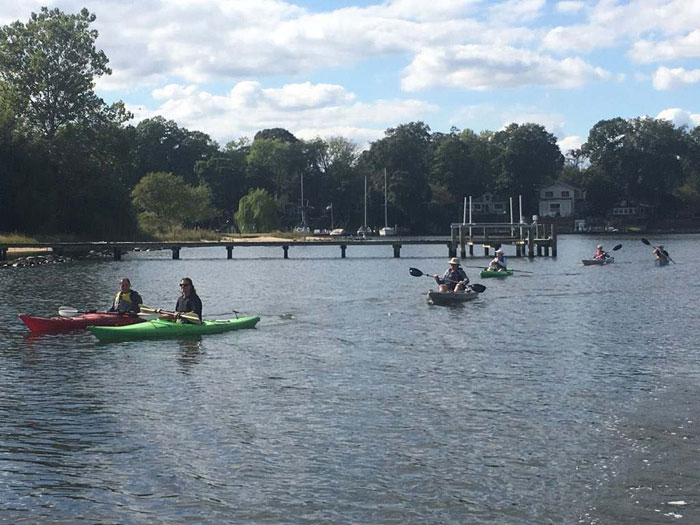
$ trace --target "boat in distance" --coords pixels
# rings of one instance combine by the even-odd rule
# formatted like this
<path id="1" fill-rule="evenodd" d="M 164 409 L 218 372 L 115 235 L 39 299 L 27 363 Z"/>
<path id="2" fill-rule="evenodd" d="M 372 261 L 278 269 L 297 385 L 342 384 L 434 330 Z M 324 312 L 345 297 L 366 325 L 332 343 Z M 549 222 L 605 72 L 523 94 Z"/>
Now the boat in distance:
<path id="1" fill-rule="evenodd" d="M 596 265 L 600 266 L 614 263 L 614 257 L 607 257 L 609 258 L 601 259 L 594 259 L 596 258 L 588 259 L 582 259 L 582 264 L 585 266 Z"/>

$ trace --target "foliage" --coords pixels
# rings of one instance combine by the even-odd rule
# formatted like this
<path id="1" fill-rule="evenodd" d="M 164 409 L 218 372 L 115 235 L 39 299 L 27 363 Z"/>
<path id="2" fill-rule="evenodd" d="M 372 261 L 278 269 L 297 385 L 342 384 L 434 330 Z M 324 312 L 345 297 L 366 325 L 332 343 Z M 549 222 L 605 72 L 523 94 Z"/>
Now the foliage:
<path id="1" fill-rule="evenodd" d="M 139 223 L 142 229 L 150 233 L 167 231 L 171 231 L 187 223 L 194 223 L 212 218 L 216 214 L 211 205 L 211 192 L 205 184 L 195 187 L 188 186 L 181 177 L 170 173 L 160 172 L 148 173 L 136 186 L 131 193 L 134 207 L 139 211 Z"/>
<path id="2" fill-rule="evenodd" d="M 30 20 L 25 24 L 19 21 L 0 28 L 0 79 L 3 85 L 2 96 L 29 131 L 51 138 L 62 128 L 69 124 L 93 122 L 101 120 L 122 122 L 130 118 L 121 104 L 109 108 L 93 91 L 94 77 L 111 73 L 106 55 L 94 47 L 99 32 L 89 28 L 96 17 L 84 8 L 78 14 L 68 15 L 57 9 L 43 7 L 39 13 L 32 13 Z"/>
<path id="3" fill-rule="evenodd" d="M 276 228 L 278 223 L 277 208 L 275 200 L 266 190 L 259 188 L 249 190 L 248 194 L 241 198 L 237 211 L 233 217 L 241 232 L 263 232 L 272 230 Z"/>

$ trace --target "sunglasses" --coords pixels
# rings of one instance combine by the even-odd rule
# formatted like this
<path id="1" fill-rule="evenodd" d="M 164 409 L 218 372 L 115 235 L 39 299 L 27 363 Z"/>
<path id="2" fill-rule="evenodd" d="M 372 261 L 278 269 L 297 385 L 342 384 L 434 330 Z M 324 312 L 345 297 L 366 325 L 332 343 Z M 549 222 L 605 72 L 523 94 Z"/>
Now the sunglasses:
<path id="1" fill-rule="evenodd" d="M 182 283 L 178 286 L 183 287 L 188 287 L 192 285 L 186 283 Z"/>

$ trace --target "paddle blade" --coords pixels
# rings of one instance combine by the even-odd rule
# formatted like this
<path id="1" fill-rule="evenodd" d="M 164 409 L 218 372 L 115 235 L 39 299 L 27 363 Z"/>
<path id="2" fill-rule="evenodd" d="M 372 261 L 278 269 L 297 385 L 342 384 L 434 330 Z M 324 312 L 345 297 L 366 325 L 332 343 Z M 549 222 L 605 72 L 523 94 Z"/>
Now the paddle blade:
<path id="1" fill-rule="evenodd" d="M 470 286 L 472 290 L 478 293 L 483 293 L 486 289 L 487 288 L 483 285 L 476 283 L 475 284 L 471 284 Z"/>
<path id="2" fill-rule="evenodd" d="M 81 312 L 72 307 L 64 306 L 60 306 L 58 312 L 60 317 L 73 317 L 77 315 L 77 314 Z"/>
<path id="3" fill-rule="evenodd" d="M 619 244 L 614 247 L 613 247 L 611 251 L 616 251 L 622 248 L 622 244 Z"/>
<path id="4" fill-rule="evenodd" d="M 140 318 L 146 320 L 154 320 L 158 319 L 158 315 L 154 313 L 139 312 L 137 315 Z"/>
<path id="5" fill-rule="evenodd" d="M 641 238 L 641 241 L 646 245 L 651 245 L 651 244 L 647 239 L 643 238 Z"/>
<path id="6" fill-rule="evenodd" d="M 411 267 L 409 270 L 410 275 L 417 277 L 420 277 L 424 275 L 424 273 L 420 270 L 416 268 Z"/>

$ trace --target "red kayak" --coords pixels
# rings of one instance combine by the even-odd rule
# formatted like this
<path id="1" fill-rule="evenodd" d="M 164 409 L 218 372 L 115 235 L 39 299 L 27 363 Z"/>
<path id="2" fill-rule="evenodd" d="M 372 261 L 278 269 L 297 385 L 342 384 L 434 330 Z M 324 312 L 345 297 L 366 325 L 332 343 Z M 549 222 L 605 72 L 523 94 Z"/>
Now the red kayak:
<path id="1" fill-rule="evenodd" d="M 24 322 L 31 331 L 42 332 L 61 332 L 85 329 L 89 326 L 120 326 L 133 324 L 143 322 L 144 319 L 126 314 L 120 314 L 113 312 L 96 312 L 78 315 L 74 317 L 37 317 L 25 314 L 19 314 L 19 318 Z"/>

